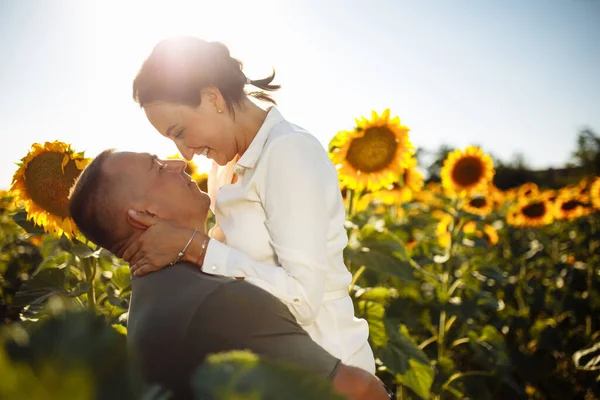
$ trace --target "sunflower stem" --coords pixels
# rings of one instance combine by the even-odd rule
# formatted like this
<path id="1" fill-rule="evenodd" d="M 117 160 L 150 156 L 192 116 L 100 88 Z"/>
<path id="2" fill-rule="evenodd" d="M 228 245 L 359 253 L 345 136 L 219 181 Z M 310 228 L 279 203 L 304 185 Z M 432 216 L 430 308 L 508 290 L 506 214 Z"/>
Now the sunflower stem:
<path id="1" fill-rule="evenodd" d="M 96 309 L 95 299 L 95 295 L 94 280 L 96 272 L 96 264 L 95 259 L 86 258 L 81 260 L 84 268 L 85 275 L 86 281 L 89 286 L 87 292 L 87 301 L 88 311 L 95 313 Z"/>
<path id="2" fill-rule="evenodd" d="M 354 214 L 355 202 L 355 191 L 351 189 L 347 189 L 347 197 L 348 201 L 347 218 L 351 219 Z"/>

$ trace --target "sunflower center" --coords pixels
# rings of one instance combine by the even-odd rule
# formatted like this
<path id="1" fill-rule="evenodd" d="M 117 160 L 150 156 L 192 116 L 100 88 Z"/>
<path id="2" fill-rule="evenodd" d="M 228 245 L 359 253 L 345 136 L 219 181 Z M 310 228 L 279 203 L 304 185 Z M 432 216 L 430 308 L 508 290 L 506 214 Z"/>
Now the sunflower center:
<path id="1" fill-rule="evenodd" d="M 566 211 L 571 211 L 579 207 L 584 206 L 584 204 L 578 201 L 574 200 L 571 200 L 566 202 L 561 205 L 561 210 Z"/>
<path id="2" fill-rule="evenodd" d="M 482 208 L 486 206 L 487 202 L 487 201 L 485 198 L 481 197 L 480 198 L 476 198 L 472 199 L 469 203 L 469 205 L 475 208 Z"/>
<path id="3" fill-rule="evenodd" d="M 71 159 L 65 166 L 63 175 L 61 166 L 64 154 L 56 152 L 46 152 L 37 156 L 29 162 L 25 172 L 25 184 L 27 193 L 31 200 L 46 211 L 57 216 L 65 218 L 69 217 L 68 200 L 69 192 L 80 171 Z"/>
<path id="4" fill-rule="evenodd" d="M 484 166 L 479 158 L 476 157 L 466 156 L 457 161 L 452 171 L 452 180 L 458 185 L 464 187 L 469 187 L 478 183 L 482 178 L 484 174 Z"/>
<path id="5" fill-rule="evenodd" d="M 544 203 L 538 202 L 536 202 L 528 205 L 522 208 L 522 213 L 526 216 L 530 218 L 539 218 L 545 215 L 546 211 L 546 207 Z"/>
<path id="6" fill-rule="evenodd" d="M 396 137 L 393 132 L 385 127 L 374 127 L 366 130 L 364 136 L 353 140 L 348 149 L 347 158 L 348 163 L 355 169 L 359 171 L 369 173 L 381 171 L 388 167 L 394 159 L 397 149 Z"/>

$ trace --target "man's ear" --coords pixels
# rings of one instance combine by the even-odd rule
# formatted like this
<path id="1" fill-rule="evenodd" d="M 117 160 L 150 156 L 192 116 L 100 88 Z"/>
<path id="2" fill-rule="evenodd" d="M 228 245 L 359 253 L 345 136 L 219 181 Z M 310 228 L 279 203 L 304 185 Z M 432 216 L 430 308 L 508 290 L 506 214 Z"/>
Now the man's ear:
<path id="1" fill-rule="evenodd" d="M 148 228 L 147 226 L 143 224 L 132 218 L 128 211 L 128 213 L 126 215 L 126 219 L 129 224 L 134 227 L 138 229 L 144 230 Z M 135 210 L 136 212 L 141 214 L 145 212 L 141 211 Z"/>
<path id="2" fill-rule="evenodd" d="M 139 204 L 135 204 L 130 208 L 135 211 L 138 215 L 142 215 L 146 214 L 154 217 L 157 216 L 156 208 L 150 205 L 141 203 Z M 145 230 L 149 227 L 132 217 L 128 211 L 126 215 L 126 219 L 129 224 L 134 227 L 141 230 Z"/>

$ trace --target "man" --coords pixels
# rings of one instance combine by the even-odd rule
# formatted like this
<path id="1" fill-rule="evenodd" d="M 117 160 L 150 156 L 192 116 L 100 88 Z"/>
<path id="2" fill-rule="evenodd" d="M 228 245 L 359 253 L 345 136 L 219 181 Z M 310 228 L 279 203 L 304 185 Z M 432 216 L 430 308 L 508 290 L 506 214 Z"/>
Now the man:
<path id="1" fill-rule="evenodd" d="M 357 368 L 345 366 L 315 343 L 297 323 L 285 305 L 272 295 L 244 281 L 205 274 L 194 264 L 180 263 L 142 277 L 132 278 L 132 298 L 129 311 L 128 338 L 132 348 L 140 358 L 144 376 L 150 382 L 160 383 L 170 389 L 180 398 L 191 397 L 189 382 L 192 373 L 208 354 L 239 349 L 248 349 L 265 358 L 298 365 L 331 380 L 335 391 L 352 399 L 387 399 L 388 395 L 379 381 L 372 375 Z M 137 209 L 203 231 L 205 227 L 210 201 L 185 172 L 185 162 L 180 160 L 159 160 L 149 154 L 107 151 L 99 155 L 83 172 L 74 187 L 70 200 L 70 212 L 76 224 L 86 237 L 101 246 L 113 251 L 132 236 L 141 234 L 143 227 L 137 228 L 128 221 L 128 209 Z"/>

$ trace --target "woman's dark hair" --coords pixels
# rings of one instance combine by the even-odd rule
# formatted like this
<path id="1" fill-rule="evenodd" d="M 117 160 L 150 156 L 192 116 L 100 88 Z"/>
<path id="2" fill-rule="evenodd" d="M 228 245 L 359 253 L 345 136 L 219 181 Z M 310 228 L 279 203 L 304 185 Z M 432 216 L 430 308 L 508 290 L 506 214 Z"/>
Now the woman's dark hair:
<path id="1" fill-rule="evenodd" d="M 142 65 L 133 82 L 133 98 L 142 107 L 152 102 L 161 101 L 183 104 L 197 107 L 201 102 L 201 90 L 206 87 L 213 86 L 219 89 L 231 114 L 234 110 L 234 104 L 240 104 L 247 95 L 276 104 L 267 92 L 278 90 L 281 86 L 271 84 L 275 76 L 275 71 L 269 76 L 263 79 L 249 81 L 242 70 L 242 62 L 230 56 L 229 50 L 224 44 L 217 42 L 208 42 L 198 38 L 190 37 L 178 37 L 164 40 L 157 44 Z M 247 93 L 244 89 L 246 84 L 250 84 L 261 90 Z"/>

